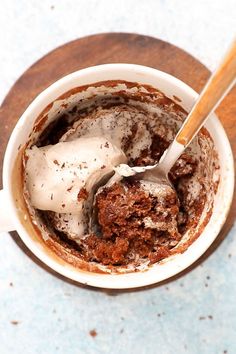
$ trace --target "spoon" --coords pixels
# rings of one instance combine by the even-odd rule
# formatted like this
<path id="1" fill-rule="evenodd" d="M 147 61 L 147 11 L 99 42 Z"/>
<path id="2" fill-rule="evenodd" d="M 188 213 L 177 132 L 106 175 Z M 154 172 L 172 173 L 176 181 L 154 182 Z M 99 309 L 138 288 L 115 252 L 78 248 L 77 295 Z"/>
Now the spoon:
<path id="1" fill-rule="evenodd" d="M 151 166 L 131 167 L 126 164 L 120 164 L 114 169 L 115 173 L 108 174 L 103 181 L 98 183 L 93 194 L 93 203 L 91 206 L 91 214 L 89 225 L 89 229 L 99 233 L 98 224 L 98 211 L 96 207 L 96 197 L 104 188 L 109 187 L 114 183 L 120 181 L 124 178 L 132 176 L 149 184 L 150 188 L 153 185 L 165 194 L 173 192 L 173 187 L 168 176 L 169 172 L 177 160 L 191 142 L 198 132 L 209 116 L 215 109 L 233 85 L 236 77 L 236 40 L 233 44 L 225 56 L 222 62 L 217 69 L 211 76 L 200 95 L 173 141 L 163 155 L 158 163 Z"/>
<path id="2" fill-rule="evenodd" d="M 211 76 L 200 95 L 173 141 L 163 155 L 158 163 L 152 166 L 138 167 L 131 167 L 125 164 L 121 164 L 114 169 L 120 176 L 127 177 L 136 175 L 135 178 L 140 178 L 143 180 L 160 184 L 164 184 L 173 188 L 167 175 L 179 157 L 191 142 L 210 115 L 216 108 L 233 85 L 235 81 L 236 73 L 236 39 L 226 54 L 222 62 L 217 69 Z"/>

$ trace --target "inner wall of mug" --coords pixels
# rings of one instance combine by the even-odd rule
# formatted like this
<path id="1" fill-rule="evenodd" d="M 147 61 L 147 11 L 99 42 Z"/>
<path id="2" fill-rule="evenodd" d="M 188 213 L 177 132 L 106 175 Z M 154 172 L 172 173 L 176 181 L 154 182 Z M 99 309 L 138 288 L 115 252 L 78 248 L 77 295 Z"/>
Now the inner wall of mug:
<path id="1" fill-rule="evenodd" d="M 73 110 L 74 106 L 80 102 L 81 106 L 87 100 L 95 97 L 99 95 L 100 96 L 108 94 L 115 94 L 118 92 L 126 92 L 130 94 L 137 94 L 137 89 L 134 84 L 130 89 L 124 82 L 120 82 L 107 86 L 106 83 L 102 83 L 85 87 L 81 87 L 75 88 L 65 93 L 52 103 L 49 104 L 41 113 L 34 122 L 33 129 L 28 140 L 31 145 L 35 143 L 40 135 L 53 121 L 66 112 Z M 214 196 L 213 194 L 209 194 L 201 219 L 194 233 L 184 235 L 181 243 L 191 241 L 189 244 L 198 237 L 203 230 L 211 215 Z M 84 270 L 110 272 L 112 267 L 108 268 L 104 266 L 100 265 L 93 266 L 93 264 L 86 264 L 80 260 L 80 263 L 73 261 L 70 256 L 70 263 Z M 43 236 L 47 239 L 46 233 L 42 234 L 42 230 L 39 230 L 32 222 L 30 231 L 27 224 L 28 231 L 35 240 L 42 241 L 38 239 Z M 55 244 L 50 244 L 50 252 L 53 250 L 57 255 L 61 254 L 62 250 L 58 250 Z M 31 209 L 27 216 L 22 218 L 26 218 L 28 223 L 32 221 L 31 217 L 34 211 Z M 123 267 L 119 267 L 119 272 L 129 271 L 130 270 Z M 175 96 L 175 98 L 179 103 L 180 98 Z M 182 252 L 186 249 L 182 248 Z"/>

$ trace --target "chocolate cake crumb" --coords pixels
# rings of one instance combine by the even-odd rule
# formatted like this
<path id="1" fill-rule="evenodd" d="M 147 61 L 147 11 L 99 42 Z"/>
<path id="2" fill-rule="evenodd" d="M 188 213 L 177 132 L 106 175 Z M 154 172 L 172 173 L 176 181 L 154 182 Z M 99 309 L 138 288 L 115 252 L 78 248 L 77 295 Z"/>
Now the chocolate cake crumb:
<path id="1" fill-rule="evenodd" d="M 94 338 L 95 337 L 97 336 L 97 333 L 95 329 L 93 329 L 89 331 L 90 336 Z"/>
<path id="2" fill-rule="evenodd" d="M 88 193 L 86 189 L 85 188 L 81 188 L 79 194 L 78 192 L 77 199 L 78 201 L 85 200 L 88 198 Z"/>
<path id="3" fill-rule="evenodd" d="M 11 324 L 16 325 L 20 324 L 19 323 L 19 321 L 13 320 L 12 319 Z"/>
<path id="4" fill-rule="evenodd" d="M 193 157 L 186 153 L 183 153 L 172 168 L 169 175 L 169 176 L 173 183 L 174 182 L 180 178 L 193 175 L 195 171 L 197 166 L 197 162 L 196 161 Z"/>

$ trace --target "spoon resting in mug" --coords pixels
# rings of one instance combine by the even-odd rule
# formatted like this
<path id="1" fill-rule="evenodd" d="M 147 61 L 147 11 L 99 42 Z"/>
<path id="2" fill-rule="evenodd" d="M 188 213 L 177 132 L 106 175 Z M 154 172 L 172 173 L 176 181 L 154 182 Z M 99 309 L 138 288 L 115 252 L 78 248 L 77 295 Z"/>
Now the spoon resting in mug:
<path id="1" fill-rule="evenodd" d="M 131 167 L 126 164 L 120 164 L 115 169 L 115 173 L 112 177 L 109 174 L 106 179 L 107 182 L 104 186 L 104 178 L 102 183 L 98 183 L 96 192 L 94 196 L 93 210 L 90 222 L 90 229 L 96 227 L 97 222 L 96 197 L 106 188 L 111 186 L 117 182 L 122 182 L 123 178 L 131 177 L 135 180 L 142 181 L 142 185 L 145 185 L 145 189 L 154 190 L 156 191 L 157 198 L 165 198 L 168 194 L 171 195 L 174 189 L 168 176 L 171 169 L 177 160 L 191 142 L 210 115 L 216 108 L 233 85 L 236 77 L 236 41 L 234 41 L 231 47 L 225 56 L 222 62 L 216 70 L 211 76 L 176 136 L 157 164 L 151 166 Z"/>

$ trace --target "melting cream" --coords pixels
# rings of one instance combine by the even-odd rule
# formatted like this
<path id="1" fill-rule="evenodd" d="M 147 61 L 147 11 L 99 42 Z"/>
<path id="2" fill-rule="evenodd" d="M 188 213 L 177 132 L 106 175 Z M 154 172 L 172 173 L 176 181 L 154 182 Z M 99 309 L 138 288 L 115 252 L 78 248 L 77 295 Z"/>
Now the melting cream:
<path id="1" fill-rule="evenodd" d="M 115 166 L 126 161 L 126 156 L 120 149 L 112 144 L 108 139 L 101 137 L 90 137 L 88 138 L 78 138 L 72 141 L 64 142 L 60 142 L 56 144 L 38 148 L 34 146 L 30 149 L 26 150 L 27 161 L 26 166 L 26 183 L 32 205 L 37 209 L 44 210 L 48 210 L 60 213 L 70 213 L 75 214 L 82 213 L 83 204 L 85 199 L 83 195 L 89 194 L 96 183 L 105 175 L 113 171 Z"/>

